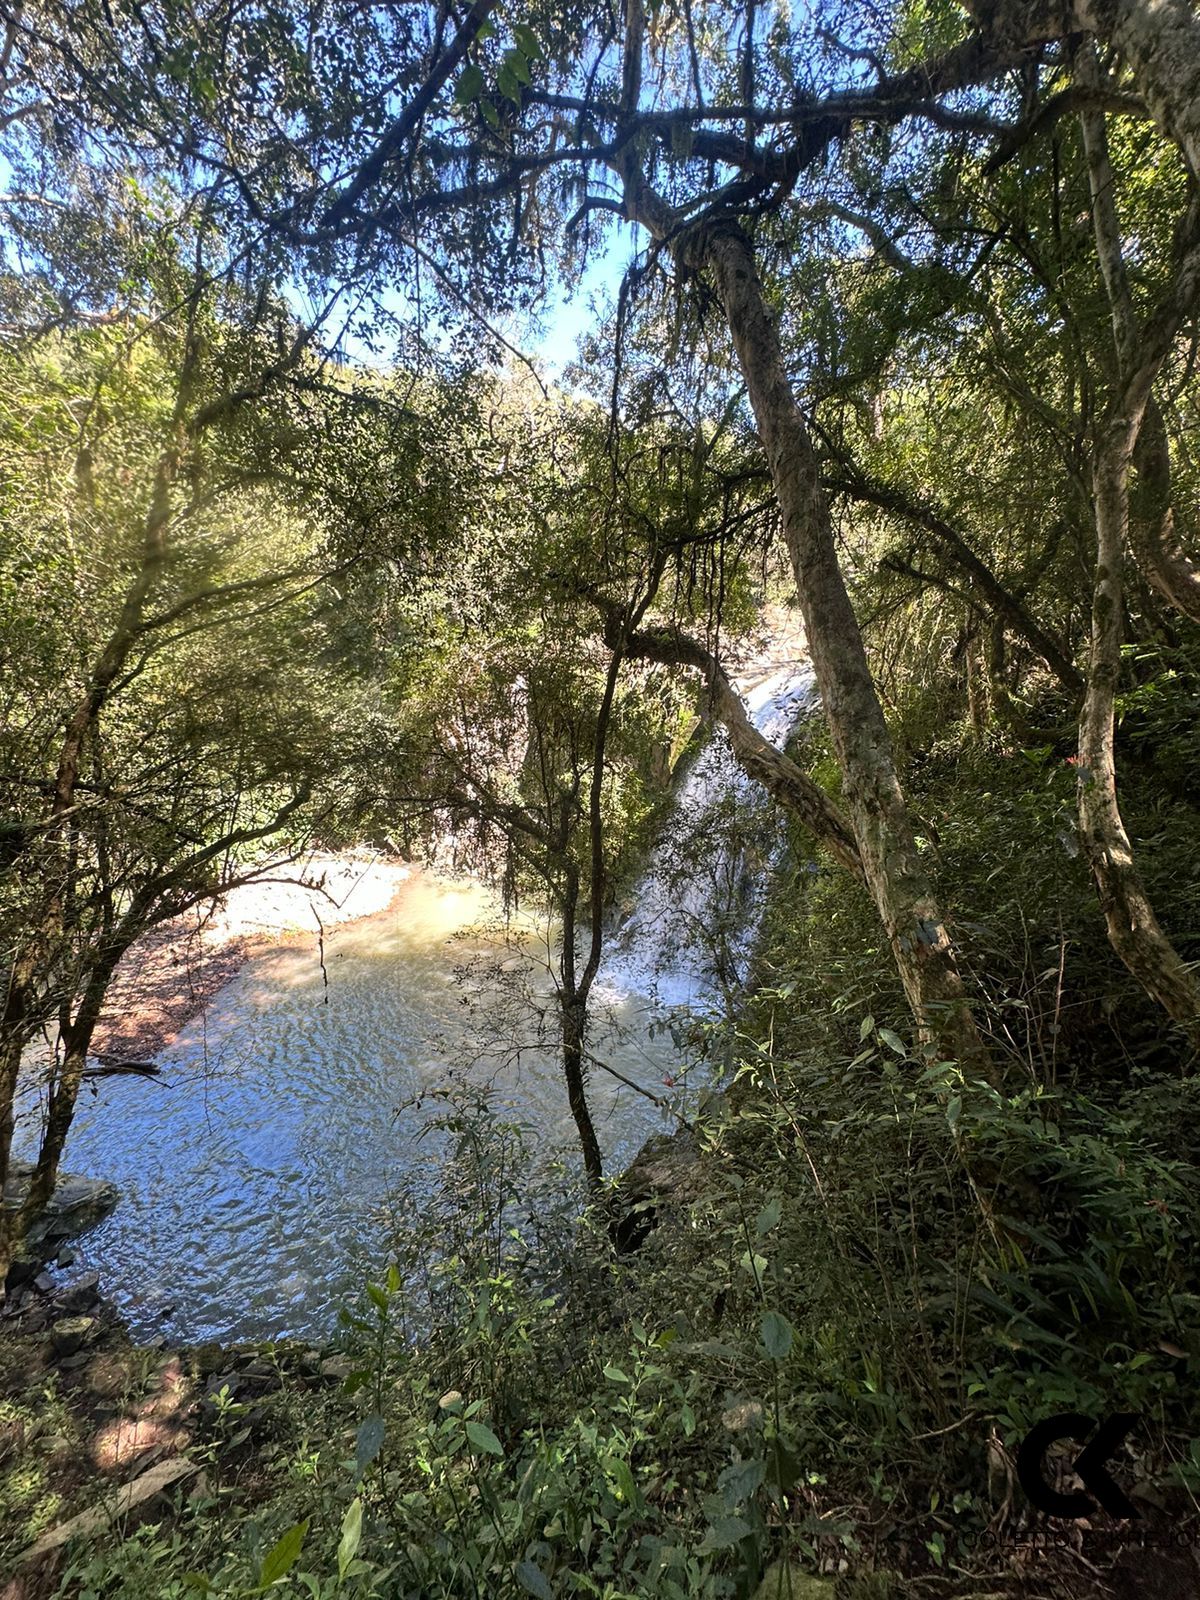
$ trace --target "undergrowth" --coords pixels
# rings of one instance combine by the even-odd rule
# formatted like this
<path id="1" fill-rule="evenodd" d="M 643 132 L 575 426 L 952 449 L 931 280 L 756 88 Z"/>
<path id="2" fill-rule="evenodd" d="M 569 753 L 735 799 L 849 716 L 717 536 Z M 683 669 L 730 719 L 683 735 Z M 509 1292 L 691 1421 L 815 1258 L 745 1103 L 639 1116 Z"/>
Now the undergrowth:
<path id="1" fill-rule="evenodd" d="M 1113 1469 L 1151 1528 L 1193 1526 L 1200 1476 L 1195 1380 L 1200 1360 L 1200 1090 L 1184 1046 L 1152 1026 L 1110 955 L 1071 831 L 1069 765 L 1049 750 L 953 749 L 931 742 L 910 775 L 931 861 L 954 893 L 951 912 L 1003 1075 L 999 1086 L 969 1079 L 905 1035 L 866 897 L 792 844 L 759 939 L 759 989 L 740 1015 L 690 1032 L 691 1049 L 726 1066 L 725 1084 L 691 1141 L 700 1154 L 653 1203 L 654 1228 L 633 1256 L 615 1252 L 610 1226 L 621 1190 L 583 1213 L 566 1175 L 539 1169 L 530 1136 L 479 1101 L 448 1104 L 441 1186 L 434 1201 L 414 1199 L 393 1256 L 340 1327 L 348 1375 L 335 1392 L 285 1387 L 248 1472 L 226 1467 L 220 1430 L 238 1427 L 233 1413 L 214 1424 L 206 1483 L 166 1524 L 75 1552 L 57 1592 L 78 1597 L 283 1596 L 508 1597 L 593 1596 L 598 1600 L 795 1595 L 1001 1594 L 1016 1547 L 1038 1527 L 1016 1480 L 1014 1453 L 1035 1422 L 1066 1412 L 1137 1417 Z M 1146 867 L 1187 911 L 1195 875 L 1182 864 L 1186 818 L 1168 806 Z"/>

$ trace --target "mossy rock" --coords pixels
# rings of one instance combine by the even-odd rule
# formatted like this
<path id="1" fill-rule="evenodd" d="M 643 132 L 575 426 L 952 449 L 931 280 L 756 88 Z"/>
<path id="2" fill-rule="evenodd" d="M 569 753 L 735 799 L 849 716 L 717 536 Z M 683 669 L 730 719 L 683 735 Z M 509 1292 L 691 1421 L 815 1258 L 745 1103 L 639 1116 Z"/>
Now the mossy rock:
<path id="1" fill-rule="evenodd" d="M 781 1560 L 772 1564 L 767 1570 L 759 1587 L 755 1592 L 753 1600 L 835 1600 L 835 1584 L 833 1580 L 819 1577 L 804 1571 L 796 1564 Z"/>

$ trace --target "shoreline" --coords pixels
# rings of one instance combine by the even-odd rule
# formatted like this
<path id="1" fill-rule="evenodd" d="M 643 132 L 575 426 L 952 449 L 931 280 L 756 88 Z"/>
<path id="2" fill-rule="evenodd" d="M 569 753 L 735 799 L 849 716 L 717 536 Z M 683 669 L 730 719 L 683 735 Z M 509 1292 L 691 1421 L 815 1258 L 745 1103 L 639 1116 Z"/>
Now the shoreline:
<path id="1" fill-rule="evenodd" d="M 388 912 L 414 870 L 413 864 L 392 856 L 317 855 L 283 869 L 297 877 L 277 876 L 241 886 L 149 931 L 129 950 L 115 972 L 94 1037 L 91 1054 L 101 1060 L 149 1062 L 172 1043 L 254 956 L 282 947 L 315 944 L 332 928 Z"/>

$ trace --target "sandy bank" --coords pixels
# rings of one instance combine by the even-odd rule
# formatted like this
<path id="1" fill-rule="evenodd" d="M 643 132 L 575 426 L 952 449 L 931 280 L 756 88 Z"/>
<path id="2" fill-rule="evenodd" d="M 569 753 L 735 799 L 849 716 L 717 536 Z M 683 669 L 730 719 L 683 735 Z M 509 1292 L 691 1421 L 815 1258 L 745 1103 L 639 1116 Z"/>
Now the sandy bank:
<path id="1" fill-rule="evenodd" d="M 154 929 L 131 949 L 117 969 L 93 1044 L 94 1055 L 151 1061 L 238 971 L 249 956 L 282 943 L 316 943 L 324 929 L 386 911 L 412 869 L 407 863 L 382 857 L 314 856 L 281 870 L 274 878 L 233 889 L 222 901 L 207 903 Z"/>

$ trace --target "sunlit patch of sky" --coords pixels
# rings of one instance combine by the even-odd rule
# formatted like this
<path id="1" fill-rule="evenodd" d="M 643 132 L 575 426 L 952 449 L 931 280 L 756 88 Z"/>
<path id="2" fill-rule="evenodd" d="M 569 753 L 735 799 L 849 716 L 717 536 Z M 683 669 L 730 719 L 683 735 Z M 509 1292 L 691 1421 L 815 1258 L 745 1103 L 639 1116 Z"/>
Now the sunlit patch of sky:
<path id="1" fill-rule="evenodd" d="M 582 339 L 599 329 L 613 315 L 623 275 L 646 241 L 639 229 L 628 223 L 610 224 L 598 249 L 590 257 L 578 279 L 569 289 L 556 273 L 541 304 L 529 315 L 512 314 L 477 329 L 482 347 L 488 329 L 502 337 L 514 359 L 517 353 L 531 361 L 544 381 L 560 381 L 566 369 L 577 360 Z M 347 291 L 324 321 L 325 343 L 343 360 L 369 368 L 388 369 L 395 365 L 403 331 L 415 328 L 418 312 L 411 299 L 396 289 L 386 289 L 377 296 Z M 285 299 L 299 322 L 310 326 L 326 309 L 321 298 L 294 283 L 284 288 Z M 420 336 L 430 350 L 449 352 L 452 342 L 450 329 L 424 316 Z M 473 314 L 464 307 L 449 307 L 450 324 L 471 330 Z M 380 330 L 382 321 L 393 323 L 392 333 Z"/>

